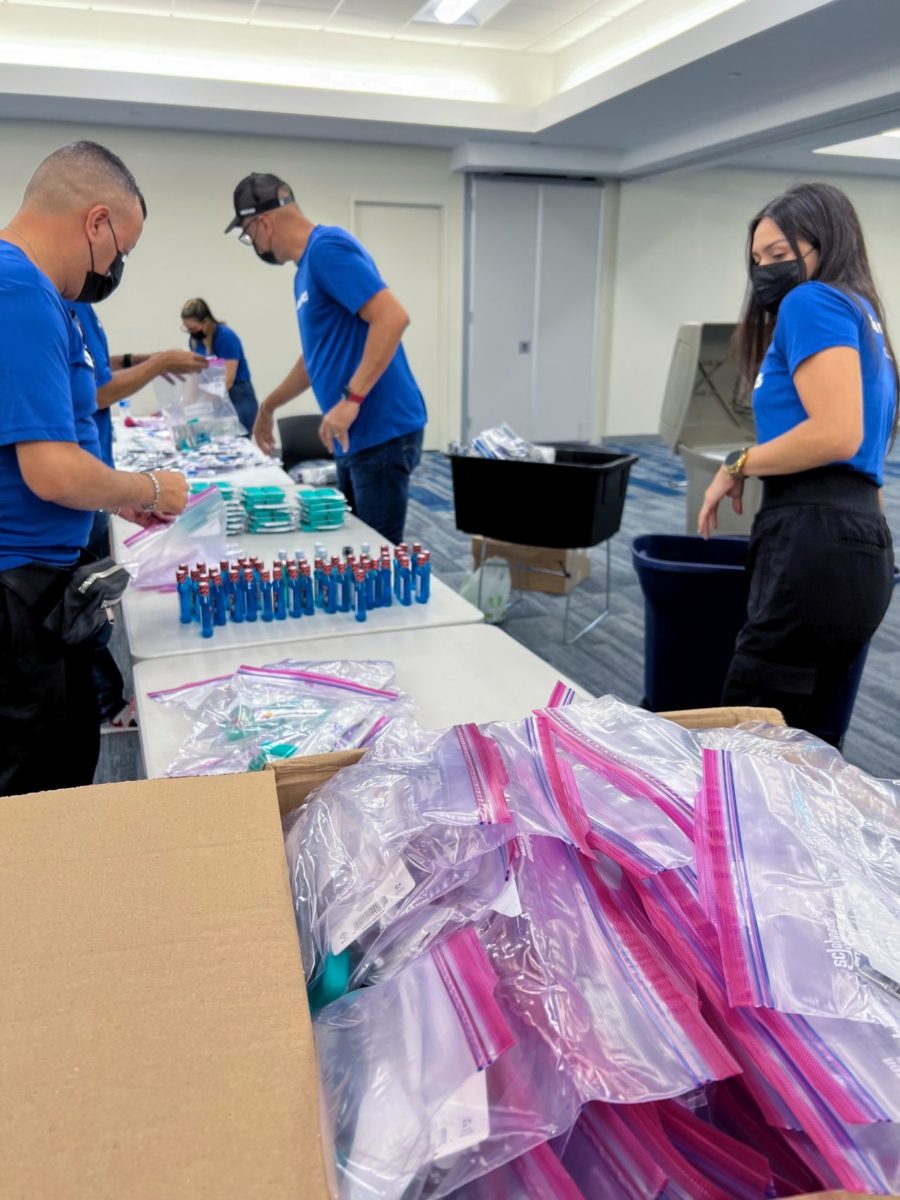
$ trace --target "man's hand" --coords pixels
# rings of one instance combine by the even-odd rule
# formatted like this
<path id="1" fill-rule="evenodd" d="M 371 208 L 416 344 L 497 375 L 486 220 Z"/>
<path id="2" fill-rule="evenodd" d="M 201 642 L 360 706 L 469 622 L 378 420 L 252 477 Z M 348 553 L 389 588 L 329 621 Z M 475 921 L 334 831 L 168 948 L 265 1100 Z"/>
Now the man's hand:
<path id="1" fill-rule="evenodd" d="M 721 468 L 706 491 L 698 519 L 698 531 L 706 540 L 718 527 L 718 506 L 725 497 L 730 496 L 735 513 L 742 514 L 742 496 L 744 485 L 744 477 L 734 478 Z"/>
<path id="2" fill-rule="evenodd" d="M 265 400 L 259 407 L 252 431 L 252 436 L 262 451 L 267 455 L 271 455 L 275 448 L 274 425 L 272 412 L 267 408 Z"/>
<path id="3" fill-rule="evenodd" d="M 177 516 L 184 510 L 188 497 L 188 485 L 186 477 L 181 472 L 156 470 L 152 472 L 159 485 L 159 496 L 154 515 L 164 520 Z"/>
<path id="4" fill-rule="evenodd" d="M 352 425 L 359 415 L 360 405 L 352 401 L 346 400 L 341 400 L 325 414 L 320 425 L 319 434 L 321 440 L 330 453 L 334 454 L 334 443 L 336 440 L 346 454 L 349 447 L 349 430 Z"/>
<path id="5" fill-rule="evenodd" d="M 175 516 L 161 516 L 155 513 L 148 513 L 139 508 L 131 506 L 122 506 L 116 514 L 125 520 L 145 528 L 154 527 L 162 527 L 170 524 L 175 520 Z"/>

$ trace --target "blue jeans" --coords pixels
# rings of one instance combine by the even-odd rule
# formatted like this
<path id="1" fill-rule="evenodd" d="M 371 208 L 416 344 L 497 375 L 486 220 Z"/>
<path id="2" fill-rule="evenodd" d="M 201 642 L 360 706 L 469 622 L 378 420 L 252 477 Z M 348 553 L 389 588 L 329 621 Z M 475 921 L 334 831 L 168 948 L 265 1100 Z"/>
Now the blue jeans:
<path id="1" fill-rule="evenodd" d="M 421 430 L 336 459 L 338 487 L 346 496 L 354 513 L 361 521 L 375 529 L 383 537 L 394 544 L 402 542 L 407 509 L 410 475 L 419 463 L 423 444 L 423 431 Z"/>
<path id="2" fill-rule="evenodd" d="M 254 389 L 251 381 L 247 380 L 235 383 L 229 391 L 229 397 L 235 409 L 237 415 L 247 434 L 251 434 L 258 411 L 258 404 Z"/>

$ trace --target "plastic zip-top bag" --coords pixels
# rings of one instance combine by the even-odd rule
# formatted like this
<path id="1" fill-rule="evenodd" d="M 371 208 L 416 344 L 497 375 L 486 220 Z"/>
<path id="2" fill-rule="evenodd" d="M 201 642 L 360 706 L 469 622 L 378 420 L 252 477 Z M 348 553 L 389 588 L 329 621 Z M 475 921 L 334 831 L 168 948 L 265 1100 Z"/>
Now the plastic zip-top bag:
<path id="1" fill-rule="evenodd" d="M 626 795 L 647 798 L 688 836 L 692 834 L 694 801 L 702 783 L 698 745 L 693 735 L 672 722 L 627 705 L 613 697 L 606 696 L 590 702 L 576 702 L 566 706 L 545 709 L 543 714 L 549 722 L 555 742 L 570 755 L 617 787 Z"/>
<path id="2" fill-rule="evenodd" d="M 894 879 L 893 897 L 888 888 L 896 837 L 889 828 L 867 828 L 872 838 L 869 847 L 853 846 L 861 831 L 835 813 L 819 811 L 825 801 L 801 766 L 758 755 L 741 755 L 707 749 L 703 753 L 704 781 L 703 802 L 706 843 L 697 861 L 701 877 L 706 876 L 714 901 L 730 1004 L 766 1007 L 812 1016 L 832 1016 L 883 1024 L 900 1036 L 900 1000 L 890 987 L 882 987 L 865 971 L 858 945 L 848 944 L 841 935 L 840 912 L 849 915 L 870 948 L 872 925 L 900 923 L 900 871 Z M 873 848 L 880 862 L 869 872 L 862 867 Z"/>
<path id="3" fill-rule="evenodd" d="M 176 567 L 183 562 L 217 562 L 231 556 L 227 536 L 227 517 L 226 506 L 218 489 L 212 486 L 189 498 L 184 511 L 171 523 L 148 526 L 126 539 L 124 544 L 129 564 L 136 564 L 135 587 L 146 590 L 174 590 Z"/>
<path id="4" fill-rule="evenodd" d="M 709 1081 L 735 1073 L 737 1066 L 701 1017 L 697 1003 L 634 903 L 619 903 L 588 861 L 580 858 L 573 849 L 549 838 L 522 838 L 513 864 L 522 915 L 490 917 L 481 936 L 502 981 L 497 994 L 509 1013 L 511 1023 L 534 1063 L 535 1081 L 552 1079 L 557 1090 L 572 1097 L 573 1117 L 584 1103 L 598 1099 L 616 1103 L 633 1103 L 681 1095 Z"/>
<path id="5" fill-rule="evenodd" d="M 456 935 L 413 962 L 392 980 L 348 994 L 319 1012 L 314 1024 L 317 1053 L 336 1150 L 341 1200 L 414 1200 L 421 1195 L 434 1163 L 450 1158 L 486 1137 L 490 1128 L 488 1089 L 491 1069 L 512 1044 L 512 1036 L 493 994 L 496 978 L 473 930 Z"/>
<path id="6" fill-rule="evenodd" d="M 550 1147 L 545 1143 L 486 1175 L 466 1185 L 451 1196 L 450 1200 L 600 1200 L 594 1192 L 583 1193 Z"/>
<path id="7" fill-rule="evenodd" d="M 375 689 L 315 672 L 242 666 L 226 685 L 207 684 L 200 708 L 195 713 L 195 726 L 166 775 L 213 774 L 262 769 L 268 762 L 304 754 L 327 753 L 361 746 L 397 713 L 403 711 L 406 703 L 400 694 L 390 689 Z"/>
<path id="8" fill-rule="evenodd" d="M 597 1103 L 586 1105 L 572 1131 L 562 1157 L 562 1162 L 585 1196 L 593 1200 L 657 1200 L 662 1194 L 668 1179 L 651 1152 L 632 1131 L 627 1120 L 628 1108 Z"/>
<path id="9" fill-rule="evenodd" d="M 244 431 L 228 394 L 225 363 L 219 359 L 211 359 L 208 367 L 199 373 L 172 380 L 158 378 L 154 384 L 162 413 L 177 450 L 196 449 L 223 438 L 240 436 Z"/>
<path id="10" fill-rule="evenodd" d="M 452 911 L 479 914 L 493 887 L 499 895 L 506 885 L 507 860 L 499 853 L 513 834 L 503 789 L 502 766 L 495 747 L 473 726 L 461 726 L 439 734 L 428 734 L 405 722 L 394 722 L 374 743 L 365 760 L 328 781 L 288 824 L 286 847 L 302 952 L 309 982 L 314 983 L 336 956 L 347 955 L 342 971 L 353 986 L 365 981 L 373 969 L 383 977 L 395 971 L 453 923 Z"/>

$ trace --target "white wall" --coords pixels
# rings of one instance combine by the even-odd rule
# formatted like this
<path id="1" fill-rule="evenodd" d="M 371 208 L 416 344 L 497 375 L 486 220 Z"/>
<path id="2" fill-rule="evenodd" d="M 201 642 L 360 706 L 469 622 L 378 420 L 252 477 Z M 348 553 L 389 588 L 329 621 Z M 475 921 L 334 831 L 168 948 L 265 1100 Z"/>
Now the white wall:
<path id="1" fill-rule="evenodd" d="M 274 268 L 260 263 L 250 249 L 221 234 L 233 212 L 231 198 L 235 182 L 250 171 L 272 171 L 290 182 L 303 209 L 314 221 L 352 228 L 354 201 L 414 203 L 438 206 L 443 214 L 444 250 L 440 282 L 445 344 L 435 349 L 437 362 L 422 363 L 422 373 L 432 381 L 428 446 L 443 447 L 457 434 L 460 420 L 460 357 L 462 297 L 462 179 L 450 172 L 448 151 L 372 145 L 2 121 L 0 125 L 0 152 L 4 167 L 0 180 L 0 217 L 5 224 L 18 207 L 25 184 L 43 156 L 76 137 L 94 138 L 120 154 L 134 173 L 147 198 L 150 213 L 142 239 L 128 262 L 122 288 L 99 308 L 114 353 L 150 351 L 187 343 L 180 329 L 180 307 L 190 296 L 204 296 L 217 316 L 228 321 L 241 336 L 260 399 L 287 373 L 300 351 L 292 292 L 292 267 Z M 311 396 L 281 411 L 316 411 Z M 134 408 L 152 407 L 154 397 L 148 388 Z"/>
<path id="2" fill-rule="evenodd" d="M 605 420 L 606 435 L 656 433 L 667 372 L 678 326 L 685 321 L 730 322 L 737 320 L 746 284 L 744 249 L 748 222 L 763 205 L 798 178 L 783 173 L 722 168 L 623 183 L 620 190 L 614 273 L 606 275 L 606 287 L 612 287 L 612 332 Z M 900 338 L 900 272 L 897 268 L 899 244 L 900 180 L 854 177 L 829 177 L 823 173 L 819 178 L 843 188 L 859 209 L 875 276 L 895 338 Z"/>

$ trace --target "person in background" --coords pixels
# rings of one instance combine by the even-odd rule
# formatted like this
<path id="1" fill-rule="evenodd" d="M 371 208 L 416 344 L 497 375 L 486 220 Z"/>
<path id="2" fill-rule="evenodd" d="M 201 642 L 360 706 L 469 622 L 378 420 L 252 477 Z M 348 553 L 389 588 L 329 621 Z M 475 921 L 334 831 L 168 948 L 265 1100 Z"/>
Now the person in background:
<path id="1" fill-rule="evenodd" d="M 738 334 L 744 380 L 752 389 L 758 444 L 730 455 L 707 491 L 699 517 L 699 532 L 707 538 L 716 527 L 718 506 L 727 496 L 739 513 L 744 477 L 763 477 L 763 501 L 750 537 L 748 619 L 737 639 L 723 694 L 723 704 L 775 706 L 790 724 L 836 743 L 830 716 L 855 661 L 882 621 L 893 593 L 893 541 L 881 509 L 884 464 L 897 417 L 897 371 L 858 216 L 845 194 L 828 184 L 798 184 L 772 201 L 751 221 L 747 256 L 751 284 Z"/>
<path id="2" fill-rule="evenodd" d="M 272 174 L 250 174 L 237 185 L 233 195 L 234 215 L 225 232 L 240 228 L 240 242 L 252 247 L 261 261 L 273 265 L 296 263 L 294 294 L 303 352 L 283 382 L 262 402 L 253 435 L 267 454 L 274 449 L 273 412 L 311 387 L 323 414 L 320 430 L 321 441 L 336 457 L 338 484 L 357 516 L 391 543 L 403 541 L 410 477 L 420 459 L 427 416 L 424 400 L 410 369 L 400 338 L 409 324 L 407 312 L 386 285 L 370 255 L 355 237 L 341 228 L 315 225 L 301 212 L 288 185 Z"/>
<path id="3" fill-rule="evenodd" d="M 113 511 L 141 525 L 178 515 L 185 507 L 188 491 L 185 476 L 174 471 L 126 472 L 111 470 L 100 458 L 93 363 L 68 306 L 74 299 L 96 304 L 114 292 L 143 229 L 146 206 L 135 179 L 120 158 L 98 143 L 79 140 L 56 151 L 41 163 L 27 186 L 21 208 L 0 232 L 0 318 L 4 331 L 4 353 L 0 366 L 0 652 L 0 796 L 90 784 L 99 753 L 99 724 L 91 672 L 92 642 L 71 646 L 42 623 L 59 603 L 79 561 L 97 509 Z"/>
<path id="4" fill-rule="evenodd" d="M 224 359 L 226 374 L 226 386 L 238 417 L 248 434 L 252 432 L 258 411 L 258 404 L 246 358 L 239 337 L 229 326 L 214 317 L 206 301 L 198 297 L 185 302 L 181 313 L 183 330 L 189 335 L 190 349 L 211 358 Z"/>
<path id="5" fill-rule="evenodd" d="M 85 302 L 72 302 L 70 309 L 79 327 L 93 364 L 97 393 L 94 417 L 98 431 L 101 459 L 110 468 L 114 468 L 111 405 L 135 394 L 157 377 L 200 372 L 207 366 L 206 358 L 190 351 L 175 349 L 148 355 L 127 354 L 110 358 L 105 331 L 93 305 Z M 101 733 L 116 732 L 135 727 L 134 703 L 125 701 L 123 676 L 108 646 L 113 626 L 108 623 L 95 642 L 93 671 Z M 86 549 L 99 559 L 110 553 L 108 512 L 96 512 Z"/>

